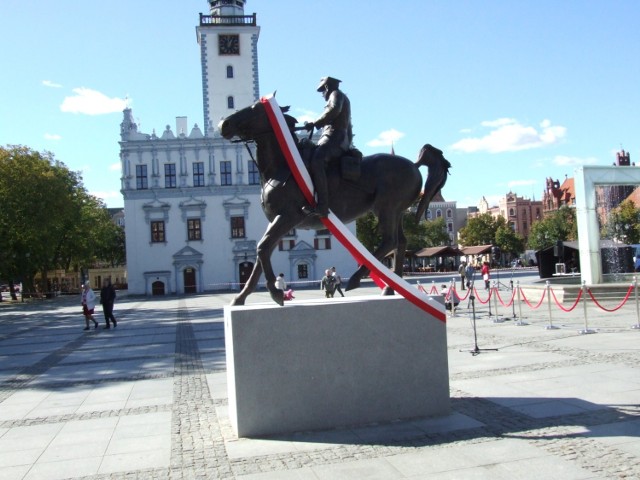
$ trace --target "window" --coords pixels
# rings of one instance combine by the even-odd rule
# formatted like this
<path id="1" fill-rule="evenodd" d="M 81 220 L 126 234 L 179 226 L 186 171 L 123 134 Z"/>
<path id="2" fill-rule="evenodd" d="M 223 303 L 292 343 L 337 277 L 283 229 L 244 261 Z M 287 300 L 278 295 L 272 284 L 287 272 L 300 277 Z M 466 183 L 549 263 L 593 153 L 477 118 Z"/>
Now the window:
<path id="1" fill-rule="evenodd" d="M 226 67 L 226 74 L 227 78 L 232 78 L 234 77 L 234 73 L 233 66 L 230 65 Z"/>
<path id="2" fill-rule="evenodd" d="M 446 214 L 446 218 L 452 218 L 452 211 L 451 209 L 447 209 Z"/>
<path id="3" fill-rule="evenodd" d="M 221 185 L 232 185 L 231 165 L 231 161 L 220 161 L 220 179 Z"/>
<path id="4" fill-rule="evenodd" d="M 512 208 L 510 208 L 509 211 L 509 216 L 515 216 L 515 210 Z"/>
<path id="5" fill-rule="evenodd" d="M 136 165 L 136 189 L 148 189 L 147 166 L 148 165 Z"/>
<path id="6" fill-rule="evenodd" d="M 453 232 L 453 224 L 451 223 L 447 223 L 447 230 L 449 233 Z"/>
<path id="7" fill-rule="evenodd" d="M 325 229 L 322 230 L 318 230 L 316 238 L 314 238 L 314 248 L 317 250 L 331 250 L 331 239 L 329 231 Z"/>
<path id="8" fill-rule="evenodd" d="M 307 279 L 308 277 L 308 264 L 304 263 L 300 263 L 302 264 L 298 264 L 297 269 L 298 275 L 298 279 Z"/>
<path id="9" fill-rule="evenodd" d="M 429 220 L 433 219 L 432 218 L 432 212 L 431 210 L 427 210 L 426 214 L 426 218 Z"/>
<path id="10" fill-rule="evenodd" d="M 227 99 L 227 105 L 228 109 L 234 109 L 234 97 L 232 96 L 228 96 Z"/>
<path id="11" fill-rule="evenodd" d="M 193 162 L 193 187 L 200 187 L 205 186 L 204 175 L 204 162 Z"/>
<path id="12" fill-rule="evenodd" d="M 260 175 L 257 166 L 254 161 L 250 160 L 248 163 L 248 181 L 249 185 L 256 185 L 260 184 Z"/>
<path id="13" fill-rule="evenodd" d="M 285 251 L 292 250 L 295 246 L 295 240 L 280 240 L 279 243 L 279 251 Z"/>
<path id="14" fill-rule="evenodd" d="M 201 219 L 188 219 L 187 222 L 188 236 L 188 240 L 202 240 L 201 231 Z"/>
<path id="15" fill-rule="evenodd" d="M 164 221 L 151 221 L 151 239 L 152 243 L 165 243 L 165 226 Z"/>
<path id="16" fill-rule="evenodd" d="M 441 218 L 442 216 L 442 211 L 439 209 L 437 209 L 436 212 L 436 218 Z"/>
<path id="17" fill-rule="evenodd" d="M 165 177 L 165 188 L 176 188 L 177 183 L 176 182 L 176 165 L 172 163 L 164 165 Z"/>
<path id="18" fill-rule="evenodd" d="M 245 221 L 244 217 L 230 217 L 231 225 L 231 238 L 245 238 Z"/>

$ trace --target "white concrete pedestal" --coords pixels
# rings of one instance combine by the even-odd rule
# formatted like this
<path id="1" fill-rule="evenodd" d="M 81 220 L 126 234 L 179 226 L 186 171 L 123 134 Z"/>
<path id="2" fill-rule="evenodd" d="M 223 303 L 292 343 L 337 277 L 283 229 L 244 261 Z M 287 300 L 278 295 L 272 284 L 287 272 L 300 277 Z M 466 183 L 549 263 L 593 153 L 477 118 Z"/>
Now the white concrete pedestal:
<path id="1" fill-rule="evenodd" d="M 349 297 L 318 301 L 293 301 L 282 307 L 272 304 L 265 304 L 225 308 L 225 337 L 230 421 L 238 437 L 256 436 L 357 425 L 436 415 L 447 415 L 450 410 L 446 331 L 446 325 L 399 296 L 382 297 Z"/>

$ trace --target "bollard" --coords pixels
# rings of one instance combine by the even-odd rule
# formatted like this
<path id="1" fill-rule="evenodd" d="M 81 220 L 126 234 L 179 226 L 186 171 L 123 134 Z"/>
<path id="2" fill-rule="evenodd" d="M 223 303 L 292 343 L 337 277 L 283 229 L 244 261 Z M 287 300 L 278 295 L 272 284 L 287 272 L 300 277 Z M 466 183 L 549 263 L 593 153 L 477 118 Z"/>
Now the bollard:
<path id="1" fill-rule="evenodd" d="M 515 306 L 515 298 L 514 285 L 513 278 L 510 279 L 510 283 L 512 298 L 512 309 L 513 319 L 516 319 Z"/>
<path id="2" fill-rule="evenodd" d="M 451 318 L 455 317 L 455 301 L 456 297 L 455 292 L 455 281 L 452 277 L 450 284 L 449 291 L 449 297 L 451 304 Z"/>
<path id="3" fill-rule="evenodd" d="M 529 324 L 527 323 L 522 320 L 522 308 L 520 296 L 520 288 L 519 281 L 520 280 L 516 281 L 517 295 L 518 305 L 519 317 L 518 321 L 514 323 L 515 325 L 520 326 L 524 326 Z"/>
<path id="4" fill-rule="evenodd" d="M 640 329 L 640 306 L 638 300 L 638 291 L 637 278 L 635 275 L 633 278 L 633 285 L 635 293 L 636 315 L 637 323 L 630 328 L 634 329 Z"/>
<path id="5" fill-rule="evenodd" d="M 494 306 L 495 316 L 493 320 L 493 323 L 502 323 L 503 319 L 500 318 L 498 312 L 498 297 L 497 299 L 498 286 L 496 281 L 493 282 L 493 287 L 492 291 L 494 295 Z"/>
<path id="6" fill-rule="evenodd" d="M 549 323 L 545 328 L 545 329 L 550 330 L 555 329 L 559 329 L 559 327 L 553 325 L 552 320 L 552 311 L 550 286 L 550 282 L 546 280 L 546 291 L 548 307 L 549 319 Z"/>
<path id="7" fill-rule="evenodd" d="M 583 280 L 582 285 L 583 305 L 584 317 L 585 327 L 584 329 L 579 331 L 580 334 L 592 334 L 597 332 L 593 330 L 590 330 L 588 327 L 587 309 L 586 298 L 587 294 L 586 289 L 586 281 Z"/>

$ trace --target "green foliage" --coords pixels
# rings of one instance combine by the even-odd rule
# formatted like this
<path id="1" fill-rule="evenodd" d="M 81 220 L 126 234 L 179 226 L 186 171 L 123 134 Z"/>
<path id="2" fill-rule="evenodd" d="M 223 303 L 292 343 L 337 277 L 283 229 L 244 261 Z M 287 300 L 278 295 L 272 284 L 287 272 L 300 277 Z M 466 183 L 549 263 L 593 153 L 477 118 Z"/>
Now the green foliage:
<path id="1" fill-rule="evenodd" d="M 432 247 L 444 245 L 448 245 L 450 242 L 449 234 L 447 232 L 444 218 L 441 217 L 434 220 L 424 222 L 425 230 L 422 247 Z"/>
<path id="2" fill-rule="evenodd" d="M 525 243 L 524 239 L 521 235 L 517 234 L 508 226 L 502 225 L 497 228 L 495 236 L 495 244 L 500 248 L 503 253 L 510 253 L 513 255 L 518 255 L 524 252 L 524 247 Z"/>
<path id="3" fill-rule="evenodd" d="M 528 245 L 530 249 L 537 250 L 541 250 L 555 245 L 557 241 L 577 240 L 577 226 L 575 209 L 567 206 L 563 206 L 558 210 L 549 214 L 546 214 L 544 218 L 532 224 L 530 233 L 528 239 Z"/>
<path id="4" fill-rule="evenodd" d="M 494 244 L 496 232 L 500 225 L 489 213 L 485 213 L 469 219 L 466 226 L 459 230 L 459 235 L 460 243 L 466 246 Z"/>
<path id="5" fill-rule="evenodd" d="M 24 281 L 26 289 L 32 289 L 35 273 L 40 272 L 45 283 L 48 271 L 58 268 L 68 268 L 72 264 L 83 267 L 91 266 L 106 249 L 112 248 L 116 234 L 110 218 L 101 201 L 85 192 L 80 174 L 71 171 L 48 152 L 40 153 L 23 146 L 8 146 L 0 149 L 0 239 L 2 250 L 0 257 L 0 276 L 8 280 L 18 279 Z"/>
<path id="6" fill-rule="evenodd" d="M 602 236 L 606 238 L 615 239 L 627 244 L 636 244 L 640 243 L 640 211 L 631 200 L 625 200 L 616 208 L 611 211 L 607 218 L 607 221 L 602 230 Z"/>
<path id="7" fill-rule="evenodd" d="M 367 250 L 373 252 L 380 243 L 381 237 L 378 231 L 378 222 L 376 217 L 371 211 L 364 216 L 356 219 L 356 235 L 358 239 Z"/>

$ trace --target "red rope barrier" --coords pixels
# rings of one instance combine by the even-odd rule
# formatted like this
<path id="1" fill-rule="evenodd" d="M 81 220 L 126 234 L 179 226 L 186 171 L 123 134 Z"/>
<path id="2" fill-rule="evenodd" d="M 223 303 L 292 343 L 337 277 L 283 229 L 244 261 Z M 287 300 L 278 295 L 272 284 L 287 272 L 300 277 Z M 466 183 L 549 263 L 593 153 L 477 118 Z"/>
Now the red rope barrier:
<path id="1" fill-rule="evenodd" d="M 470 293 L 471 289 L 466 290 L 466 294 L 464 296 L 460 296 L 457 290 L 454 286 L 454 290 L 456 293 L 456 295 L 460 301 L 465 301 L 468 297 Z"/>
<path id="2" fill-rule="evenodd" d="M 500 295 L 498 289 L 496 289 L 496 294 L 498 299 L 503 306 L 508 308 L 509 307 L 511 306 L 514 300 L 516 291 L 515 290 L 512 290 L 511 298 L 507 304 L 505 304 Z"/>
<path id="3" fill-rule="evenodd" d="M 553 289 L 550 289 L 551 293 L 552 296 L 556 304 L 559 308 L 565 312 L 571 312 L 578 304 L 582 296 L 583 292 L 581 288 L 576 299 L 573 305 L 569 308 L 568 309 L 563 306 L 558 300 Z"/>
<path id="4" fill-rule="evenodd" d="M 438 292 L 437 287 L 434 285 L 433 284 L 430 290 L 429 294 L 436 294 L 437 296 Z"/>
<path id="5" fill-rule="evenodd" d="M 630 286 L 625 297 L 619 305 L 612 309 L 609 309 L 601 305 L 596 299 L 593 295 L 590 289 L 588 287 L 587 290 L 589 295 L 595 304 L 601 309 L 607 312 L 613 312 L 619 309 L 625 304 L 629 297 L 633 289 L 633 286 Z"/>
<path id="6" fill-rule="evenodd" d="M 476 298 L 481 304 L 485 304 L 489 302 L 491 298 L 491 289 L 489 292 L 487 299 L 484 301 L 479 297 L 477 289 L 474 287 Z"/>
<path id="7" fill-rule="evenodd" d="M 541 305 L 545 297 L 546 293 L 546 288 L 543 292 L 543 294 L 539 302 L 536 306 L 532 306 L 531 304 L 526 297 L 521 287 L 520 289 L 521 293 L 524 301 L 530 308 L 535 309 L 539 308 Z"/>

